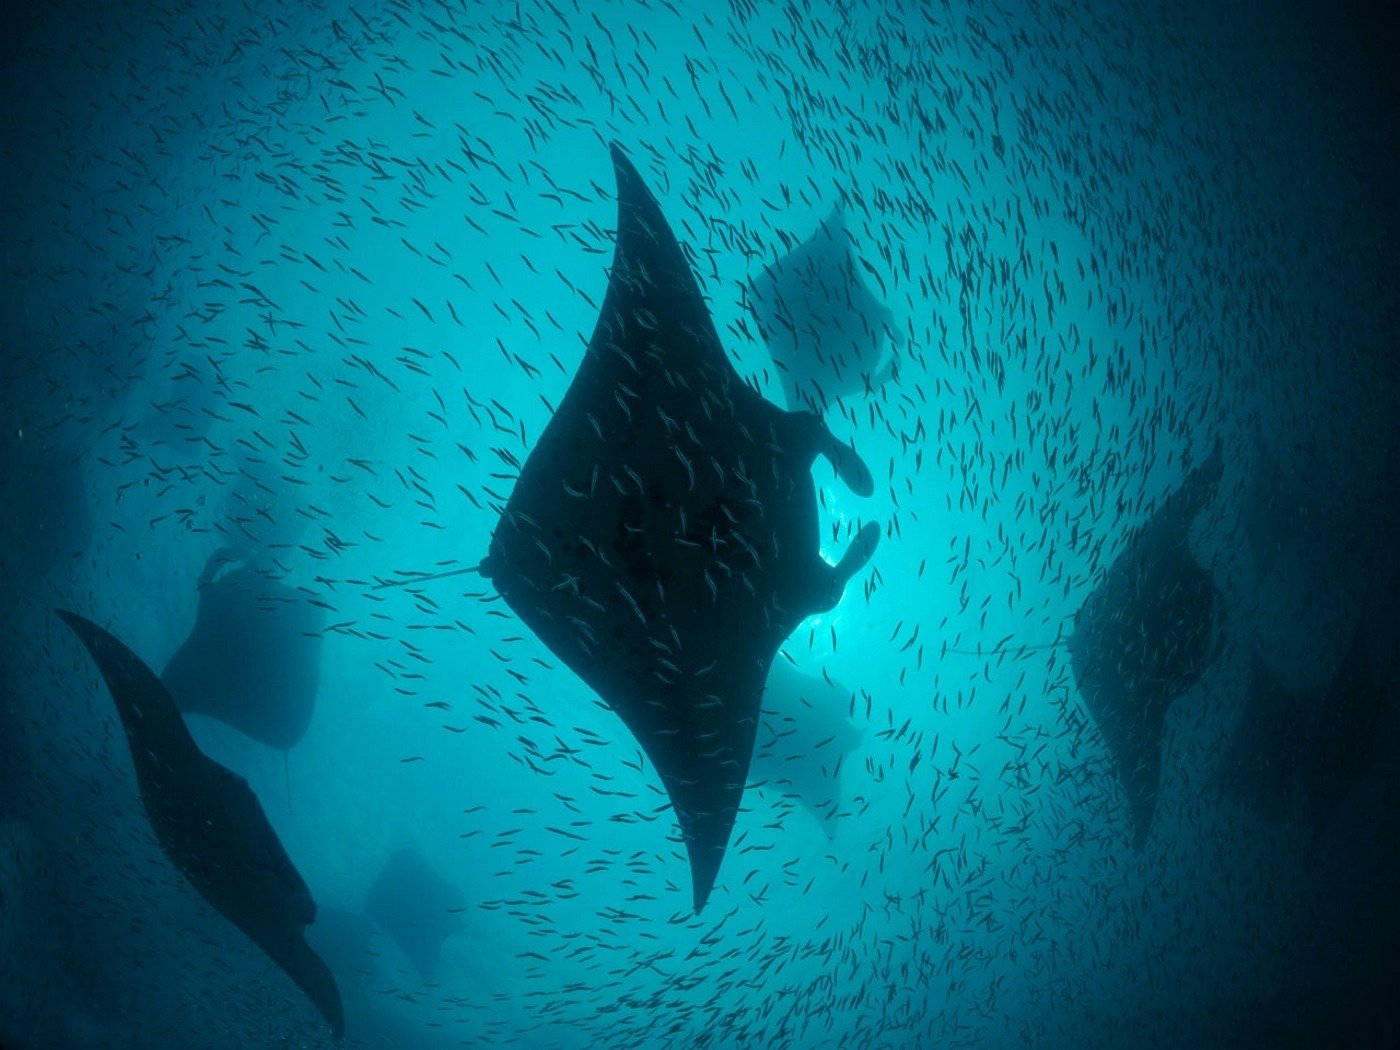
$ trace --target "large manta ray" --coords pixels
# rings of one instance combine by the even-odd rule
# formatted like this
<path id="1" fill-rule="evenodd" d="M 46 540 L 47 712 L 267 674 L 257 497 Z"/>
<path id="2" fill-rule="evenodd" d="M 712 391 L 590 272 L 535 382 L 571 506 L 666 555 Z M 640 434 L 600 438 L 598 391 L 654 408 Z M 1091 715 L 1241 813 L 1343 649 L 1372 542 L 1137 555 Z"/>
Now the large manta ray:
<path id="1" fill-rule="evenodd" d="M 340 995 L 332 973 L 304 940 L 305 927 L 314 921 L 316 909 L 309 890 L 286 853 L 246 781 L 199 751 L 165 686 L 145 664 L 117 638 L 75 613 L 57 612 L 87 648 L 107 684 L 127 737 L 142 802 L 162 852 L 209 903 L 244 932 L 306 993 L 339 1039 L 344 1027 Z"/>
<path id="2" fill-rule="evenodd" d="M 889 379 L 894 357 L 881 365 L 881 356 L 894 334 L 892 311 L 873 294 L 862 278 L 842 211 L 837 206 L 806 241 L 766 267 L 751 285 L 750 305 L 761 334 L 767 344 L 790 408 L 808 408 L 824 412 L 830 402 L 854 394 L 865 393 Z"/>
<path id="3" fill-rule="evenodd" d="M 1191 472 L 1155 515 L 1133 533 L 1125 548 L 1077 612 L 1069 645 L 1071 667 L 1077 686 L 1108 747 L 1128 801 L 1135 828 L 1135 843 L 1140 846 L 1150 826 L 1160 781 L 1161 754 L 1165 715 L 1171 703 L 1195 684 L 1215 655 L 1219 595 L 1210 573 L 1198 564 L 1189 547 L 1189 530 L 1197 514 L 1212 497 L 1223 470 L 1222 450 L 1218 440 L 1209 459 Z"/>
<path id="4" fill-rule="evenodd" d="M 840 799 L 840 771 L 847 756 L 858 747 L 863 733 L 847 716 L 851 694 L 832 681 L 801 673 L 782 658 L 774 659 L 764 692 L 761 726 L 753 760 L 752 779 L 766 782 L 769 789 L 796 799 L 820 821 L 828 838 L 833 837 Z"/>
<path id="5" fill-rule="evenodd" d="M 269 746 L 287 751 L 302 738 L 312 717 L 319 682 L 324 610 L 311 604 L 304 595 L 282 584 L 267 579 L 229 547 L 212 553 L 199 579 L 200 601 L 193 630 L 160 675 L 182 712 L 209 715 Z M 220 575 L 222 568 L 239 561 L 245 563 Z"/>
<path id="6" fill-rule="evenodd" d="M 700 912 L 711 891 L 731 833 L 749 770 L 765 678 L 779 646 L 804 618 L 835 606 L 849 578 L 869 560 L 879 539 L 879 525 L 867 523 L 835 568 L 821 558 L 812 462 L 822 454 L 856 494 L 871 495 L 874 482 L 866 465 L 811 412 L 782 412 L 743 382 L 726 357 L 696 279 L 653 196 L 620 148 L 611 151 L 618 187 L 618 226 L 613 267 L 599 318 L 578 373 L 523 466 L 480 569 L 529 627 L 623 719 L 654 765 L 673 805 L 692 869 L 694 910 Z"/>
<path id="7" fill-rule="evenodd" d="M 461 912 L 467 903 L 461 890 L 438 875 L 416 851 L 404 847 L 392 855 L 368 892 L 363 912 L 393 939 L 425 983 L 434 981 L 443 941 L 462 926 Z"/>

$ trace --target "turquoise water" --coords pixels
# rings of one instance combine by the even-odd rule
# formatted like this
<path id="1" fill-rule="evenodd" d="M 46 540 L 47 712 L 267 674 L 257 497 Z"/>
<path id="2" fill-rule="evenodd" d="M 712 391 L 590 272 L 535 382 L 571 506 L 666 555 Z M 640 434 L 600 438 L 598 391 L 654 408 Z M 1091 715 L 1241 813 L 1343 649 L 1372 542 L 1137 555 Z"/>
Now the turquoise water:
<path id="1" fill-rule="evenodd" d="M 200 714 L 187 721 L 205 753 L 247 778 L 323 914 L 308 936 L 338 971 L 351 1046 L 1155 1046 L 1386 1045 L 1394 931 L 1395 721 L 1388 708 L 1329 825 L 1263 817 L 1219 794 L 1214 777 L 1246 701 L 1253 652 L 1316 713 L 1360 621 L 1381 692 L 1394 693 L 1395 366 L 1393 120 L 1369 63 L 1379 30 L 1330 11 L 1026 5 L 248 4 L 113 8 L 66 5 L 14 15 L 4 46 L 5 263 L 0 575 L 6 594 L 0 787 L 0 1044 L 11 1046 L 318 1046 L 330 1037 L 292 982 L 192 891 L 155 845 L 108 693 L 50 609 L 71 608 L 107 627 L 159 670 L 192 629 L 205 561 L 232 543 L 325 613 L 314 717 L 285 755 Z M 827 676 L 859 740 L 825 784 L 827 817 L 769 778 L 752 779 L 710 902 L 694 916 L 685 853 L 658 777 L 621 721 L 474 575 L 376 591 L 376 581 L 478 563 L 518 471 L 579 367 L 606 285 L 617 217 L 609 142 L 629 152 L 691 258 L 737 371 L 780 406 L 784 392 L 744 299 L 747 283 L 841 203 L 865 279 L 893 312 L 896 377 L 830 406 L 827 423 L 872 466 L 875 496 L 858 500 L 818 462 L 823 555 L 836 562 L 859 523 L 881 523 L 881 546 L 836 607 L 801 624 L 783 650 L 802 673 Z M 1222 594 L 1219 655 L 1168 712 L 1157 813 L 1140 847 L 1107 749 L 1072 675 L 1065 643 L 1077 610 L 1140 526 L 1219 439 L 1224 473 L 1189 542 Z M 385 861 L 407 846 L 462 894 L 430 981 L 379 925 L 354 920 Z"/>

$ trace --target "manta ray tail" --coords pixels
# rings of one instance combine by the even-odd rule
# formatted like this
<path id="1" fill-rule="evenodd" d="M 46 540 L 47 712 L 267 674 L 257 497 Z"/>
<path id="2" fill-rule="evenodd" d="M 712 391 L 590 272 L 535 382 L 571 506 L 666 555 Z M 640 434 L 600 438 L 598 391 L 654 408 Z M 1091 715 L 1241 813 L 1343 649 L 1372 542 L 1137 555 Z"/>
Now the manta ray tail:
<path id="1" fill-rule="evenodd" d="M 1046 651 L 1060 647 L 1066 644 L 1064 638 L 1056 641 L 1045 643 L 1020 645 L 1013 648 L 1006 648 L 1005 643 L 1001 643 L 988 649 L 977 648 L 971 649 L 948 646 L 943 647 L 942 652 L 981 657 L 986 657 L 1006 655 L 1019 655 L 1030 652 Z"/>
<path id="2" fill-rule="evenodd" d="M 462 575 L 477 573 L 485 574 L 484 564 L 433 573 L 414 573 L 403 579 L 382 582 L 374 586 L 371 590 L 379 590 Z"/>

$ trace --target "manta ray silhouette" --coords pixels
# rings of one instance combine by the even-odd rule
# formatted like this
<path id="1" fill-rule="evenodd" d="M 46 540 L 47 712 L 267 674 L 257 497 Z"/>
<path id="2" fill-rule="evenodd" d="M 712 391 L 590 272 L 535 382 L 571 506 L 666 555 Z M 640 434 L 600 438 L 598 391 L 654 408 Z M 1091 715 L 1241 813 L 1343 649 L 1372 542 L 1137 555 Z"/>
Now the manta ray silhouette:
<path id="1" fill-rule="evenodd" d="M 1140 847 L 1150 827 L 1160 782 L 1162 742 L 1166 714 L 1172 702 L 1194 685 L 1218 652 L 1219 593 L 1210 573 L 1198 564 L 1189 547 L 1189 530 L 1198 513 L 1213 496 L 1223 471 L 1223 450 L 1218 439 L 1210 457 L 1194 470 L 1149 520 L 1137 528 L 1114 563 L 1078 610 L 1069 642 L 1071 668 L 1076 684 L 1107 745 L 1127 797 L 1135 829 L 1135 844 Z"/>
<path id="2" fill-rule="evenodd" d="M 843 212 L 838 205 L 807 239 L 765 268 L 750 286 L 750 307 L 776 367 L 789 407 L 825 411 L 832 401 L 871 390 L 885 382 L 893 373 L 894 357 L 880 363 L 887 345 L 893 347 L 893 313 L 875 296 L 862 277 Z"/>
<path id="3" fill-rule="evenodd" d="M 773 791 L 793 797 L 819 820 L 828 839 L 834 835 L 840 800 L 840 773 L 847 756 L 858 747 L 863 733 L 847 716 L 851 694 L 835 682 L 796 671 L 785 658 L 774 659 L 764 692 L 760 732 L 753 760 L 752 777 Z"/>
<path id="4" fill-rule="evenodd" d="M 267 578 L 229 547 L 212 553 L 199 579 L 199 606 L 194 628 L 160 675 L 181 711 L 211 716 L 270 747 L 288 750 L 301 740 L 313 716 L 319 681 L 325 611 L 294 589 Z"/>
<path id="5" fill-rule="evenodd" d="M 330 970 L 305 942 L 305 928 L 315 920 L 316 908 L 306 884 L 290 860 L 247 781 L 200 752 L 165 686 L 144 662 L 114 636 L 82 617 L 60 609 L 57 614 L 72 629 L 94 660 L 112 695 L 129 745 L 141 799 L 162 852 L 206 901 L 254 941 L 308 996 L 338 1039 L 345 1028 L 340 993 Z"/>
<path id="6" fill-rule="evenodd" d="M 765 680 L 779 646 L 806 616 L 834 607 L 848 579 L 872 557 L 881 529 L 868 522 L 834 568 L 821 557 L 812 463 L 821 454 L 857 495 L 873 493 L 870 470 L 813 412 L 783 412 L 743 382 L 725 355 L 698 283 L 658 204 L 627 157 L 615 145 L 611 152 L 618 188 L 617 236 L 608 289 L 583 361 L 558 409 L 525 461 L 480 569 L 524 622 L 621 717 L 652 762 L 672 803 L 691 866 L 694 910 L 702 910 L 719 871 L 748 776 Z"/>
<path id="7" fill-rule="evenodd" d="M 420 977 L 426 982 L 434 981 L 444 939 L 462 927 L 461 912 L 467 902 L 462 891 L 433 871 L 417 851 L 403 847 L 391 856 L 368 892 L 363 912 L 393 939 Z"/>

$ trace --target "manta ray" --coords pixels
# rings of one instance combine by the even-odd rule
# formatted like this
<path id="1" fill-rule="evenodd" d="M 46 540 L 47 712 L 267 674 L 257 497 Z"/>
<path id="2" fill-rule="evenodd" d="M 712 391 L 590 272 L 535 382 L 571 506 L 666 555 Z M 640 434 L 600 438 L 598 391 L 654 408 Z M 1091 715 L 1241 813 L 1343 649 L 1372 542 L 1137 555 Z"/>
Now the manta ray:
<path id="1" fill-rule="evenodd" d="M 443 941 L 463 925 L 460 914 L 466 903 L 462 891 L 432 870 L 418 852 L 404 847 L 391 856 L 368 892 L 363 912 L 396 943 L 423 981 L 434 981 Z"/>
<path id="2" fill-rule="evenodd" d="M 1135 843 L 1140 847 L 1149 829 L 1159 789 L 1164 718 L 1172 702 L 1195 684 L 1218 652 L 1219 593 L 1210 573 L 1199 565 L 1189 547 L 1189 530 L 1198 513 L 1213 496 L 1224 468 L 1219 440 L 1208 460 L 1194 469 L 1154 515 L 1133 532 L 1123 550 L 1077 612 L 1069 644 L 1071 670 L 1084 702 L 1103 736 L 1126 795 L 1135 830 Z"/>
<path id="3" fill-rule="evenodd" d="M 332 973 L 305 941 L 305 928 L 315 920 L 316 908 L 307 886 L 289 858 L 246 780 L 199 751 L 168 691 L 150 668 L 117 638 L 80 615 L 60 610 L 58 614 L 88 650 L 107 684 L 127 738 L 142 802 L 162 852 L 204 899 L 256 943 L 307 995 L 338 1039 L 344 1028 L 340 994 Z"/>
<path id="4" fill-rule="evenodd" d="M 324 611 L 291 587 L 265 578 L 243 555 L 228 547 L 212 553 L 199 579 L 199 607 L 193 630 L 166 665 L 161 677 L 182 712 L 212 716 L 268 746 L 288 751 L 303 737 L 313 715 L 319 682 Z"/>
<path id="5" fill-rule="evenodd" d="M 882 364 L 886 345 L 894 346 L 893 312 L 872 293 L 862 276 L 843 210 L 837 205 L 806 241 L 769 265 L 750 285 L 749 304 L 775 365 L 789 407 L 825 411 L 831 401 L 868 391 L 884 383 L 893 372 L 893 354 Z"/>
<path id="6" fill-rule="evenodd" d="M 764 693 L 761 724 L 751 774 L 753 780 L 766 782 L 772 790 L 794 797 L 822 823 L 822 828 L 829 838 L 833 836 L 840 798 L 840 771 L 848 755 L 858 747 L 863 733 L 847 717 L 851 694 L 830 680 L 798 672 L 786 659 L 779 658 L 773 662 Z"/>
<path id="7" fill-rule="evenodd" d="M 817 455 L 828 459 L 843 482 L 862 497 L 874 492 L 870 470 L 813 412 L 783 412 L 743 382 L 725 354 L 694 273 L 655 199 L 621 148 L 610 150 L 619 193 L 615 254 L 599 318 L 572 385 L 526 459 L 479 570 L 542 641 L 619 715 L 646 753 L 669 797 L 690 862 L 695 913 L 702 909 L 716 880 L 748 776 L 765 681 L 777 649 L 804 618 L 835 606 L 849 578 L 869 561 L 880 537 L 879 525 L 866 523 L 835 567 L 821 558 L 815 489 L 810 469 Z"/>

